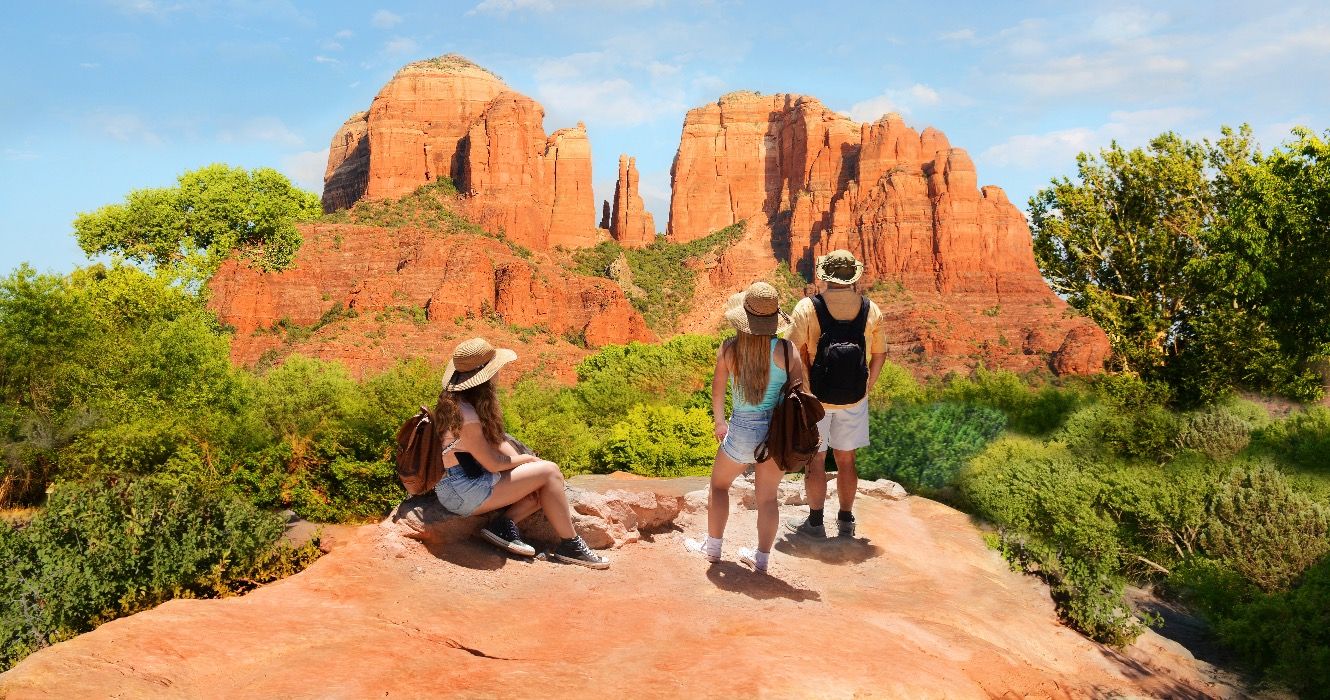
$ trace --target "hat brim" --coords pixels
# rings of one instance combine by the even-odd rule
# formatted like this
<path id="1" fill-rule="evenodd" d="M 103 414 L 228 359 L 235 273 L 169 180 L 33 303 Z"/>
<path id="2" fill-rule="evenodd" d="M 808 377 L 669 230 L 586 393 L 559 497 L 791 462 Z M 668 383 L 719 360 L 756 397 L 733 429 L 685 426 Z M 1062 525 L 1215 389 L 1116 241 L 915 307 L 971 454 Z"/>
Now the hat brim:
<path id="1" fill-rule="evenodd" d="M 479 385 L 489 380 L 504 366 L 517 358 L 517 353 L 511 349 L 497 348 L 493 358 L 483 366 L 474 370 L 463 372 L 458 372 L 452 359 L 446 366 L 442 381 L 443 390 L 452 392 L 463 391 Z"/>
<path id="2" fill-rule="evenodd" d="M 727 303 L 726 319 L 736 330 L 754 335 L 779 335 L 787 331 L 792 324 L 792 318 L 782 310 L 778 310 L 776 314 L 765 316 L 752 314 L 743 306 L 744 292 L 740 292 L 731 296 Z"/>

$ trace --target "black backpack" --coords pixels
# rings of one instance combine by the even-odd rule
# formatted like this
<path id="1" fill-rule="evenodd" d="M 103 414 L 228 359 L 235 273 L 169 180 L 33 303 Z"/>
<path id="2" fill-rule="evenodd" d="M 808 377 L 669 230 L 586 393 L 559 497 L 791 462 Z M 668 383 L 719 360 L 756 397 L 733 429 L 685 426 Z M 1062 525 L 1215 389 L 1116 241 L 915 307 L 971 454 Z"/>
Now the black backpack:
<path id="1" fill-rule="evenodd" d="M 869 300 L 862 298 L 859 312 L 854 319 L 846 321 L 836 320 L 828 310 L 824 297 L 819 293 L 811 298 L 820 326 L 817 353 L 810 369 L 810 383 L 813 394 L 822 402 L 835 405 L 855 404 L 866 396 L 868 373 L 865 332 L 869 310 Z"/>

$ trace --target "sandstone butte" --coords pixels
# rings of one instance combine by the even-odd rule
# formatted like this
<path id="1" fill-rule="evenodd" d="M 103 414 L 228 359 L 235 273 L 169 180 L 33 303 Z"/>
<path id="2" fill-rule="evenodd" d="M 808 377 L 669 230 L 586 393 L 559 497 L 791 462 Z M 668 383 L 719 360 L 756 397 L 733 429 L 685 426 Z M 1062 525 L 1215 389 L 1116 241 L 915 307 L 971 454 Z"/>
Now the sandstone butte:
<path id="1" fill-rule="evenodd" d="M 1171 698 L 1243 698 L 1241 687 L 1152 630 L 1121 652 L 1097 645 L 1059 623 L 1045 585 L 1013 570 L 982 541 L 967 515 L 926 499 L 907 496 L 891 484 L 860 482 L 858 538 L 816 545 L 791 539 L 778 542 L 771 576 L 758 575 L 735 561 L 733 552 L 756 538 L 751 485 L 738 484 L 723 561 L 712 566 L 683 550 L 682 539 L 705 530 L 703 480 L 634 480 L 602 477 L 600 483 L 573 481 L 579 528 L 602 536 L 601 547 L 617 543 L 608 572 L 506 557 L 473 537 L 481 519 L 438 519 L 437 506 L 406 504 L 384 523 L 324 532 L 331 551 L 304 572 L 233 599 L 172 601 L 37 652 L 0 676 L 0 697 L 361 698 L 377 697 L 638 698 Z M 799 488 L 782 489 L 783 515 L 793 515 Z M 526 528 L 536 543 L 541 527 Z"/>
<path id="2" fill-rule="evenodd" d="M 816 256 L 840 248 L 850 249 L 867 267 L 861 283 L 887 312 L 892 356 L 931 365 L 934 370 L 963 369 L 965 360 L 1022 370 L 1048 365 L 1058 373 L 1099 372 L 1110 350 L 1106 335 L 1088 319 L 1076 316 L 1042 279 L 1033 256 L 1030 231 L 1021 213 L 997 186 L 978 187 L 974 164 L 963 149 L 952 148 L 944 134 L 932 128 L 917 132 L 892 113 L 871 124 L 859 124 L 808 96 L 736 92 L 688 112 L 673 169 L 668 236 L 675 241 L 690 241 L 739 221 L 748 221 L 748 236 L 708 269 L 710 288 L 702 291 L 713 297 L 785 262 L 809 276 Z M 716 310 L 698 308 L 686 326 L 705 327 L 720 316 Z"/>
<path id="3" fill-rule="evenodd" d="M 566 251 L 612 238 L 629 247 L 656 241 L 655 223 L 640 198 L 635 158 L 621 155 L 614 200 L 605 202 L 598 227 L 591 185 L 590 144 L 583 124 L 545 135 L 541 105 L 507 87 L 497 76 L 457 55 L 407 64 L 380 90 L 367 111 L 355 114 L 335 133 L 330 146 L 323 202 L 328 211 L 402 196 L 446 175 L 462 191 L 451 207 L 492 236 L 328 224 L 304 226 L 306 242 L 291 271 L 265 275 L 231 262 L 213 279 L 213 308 L 238 331 L 233 356 L 245 364 L 288 351 L 346 360 L 357 374 L 417 354 L 440 362 L 456 339 L 481 332 L 524 350 L 519 372 L 543 366 L 565 379 L 588 347 L 655 338 L 616 284 L 571 273 Z M 1110 349 L 1105 333 L 1051 292 L 1038 271 L 1025 218 L 997 186 L 979 188 L 972 160 L 935 128 L 917 132 L 892 113 L 871 124 L 858 124 L 808 96 L 737 92 L 687 112 L 674 165 L 667 238 L 688 242 L 740 221 L 747 222 L 745 237 L 724 250 L 689 263 L 699 273 L 692 304 L 676 326 L 680 331 L 713 332 L 721 325 L 721 300 L 756 279 L 775 277 L 783 265 L 810 276 L 812 260 L 834 248 L 849 248 L 867 264 L 861 286 L 886 312 L 890 357 L 921 376 L 979 366 L 1078 374 L 1100 371 Z M 360 314 L 293 344 L 266 330 L 281 321 L 308 328 L 339 305 Z M 425 307 L 429 323 L 423 327 L 400 319 L 402 308 Z"/>

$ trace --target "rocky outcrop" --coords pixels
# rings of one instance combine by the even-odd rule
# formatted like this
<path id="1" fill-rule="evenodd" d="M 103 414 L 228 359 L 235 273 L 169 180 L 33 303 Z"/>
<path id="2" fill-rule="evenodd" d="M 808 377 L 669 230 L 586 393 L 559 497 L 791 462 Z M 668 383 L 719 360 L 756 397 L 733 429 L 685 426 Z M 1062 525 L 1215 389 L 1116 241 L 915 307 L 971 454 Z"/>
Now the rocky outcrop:
<path id="1" fill-rule="evenodd" d="M 291 270 L 264 273 L 235 260 L 225 262 L 210 282 L 210 306 L 236 333 L 232 343 L 233 358 L 244 364 L 255 364 L 265 353 L 298 351 L 309 355 L 342 360 L 357 373 L 388 366 L 402 357 L 421 357 L 443 363 L 456 340 L 481 333 L 518 348 L 521 355 L 512 376 L 548 363 L 568 370 L 586 351 L 562 341 L 563 350 L 547 358 L 533 351 L 549 347 L 544 338 L 527 354 L 523 338 L 535 332 L 549 340 L 573 338 L 587 347 L 656 339 L 613 280 L 574 275 L 542 253 L 530 253 L 488 236 L 341 224 L 302 225 L 304 242 Z M 295 343 L 281 328 L 312 330 Z M 490 328 L 476 329 L 475 323 L 489 324 Z"/>
<path id="2" fill-rule="evenodd" d="M 449 176 L 469 198 L 467 210 L 486 227 L 530 248 L 544 249 L 552 246 L 579 247 L 594 245 L 597 239 L 591 177 L 590 147 L 583 124 L 545 136 L 543 109 L 531 99 L 511 90 L 499 77 L 459 56 L 451 55 L 405 65 L 380 91 L 363 117 L 353 117 L 337 132 L 330 147 L 323 202 L 326 212 L 348 207 L 360 199 L 399 198 L 436 179 Z"/>
<path id="3" fill-rule="evenodd" d="M 742 258 L 739 275 L 728 275 L 729 261 L 716 261 L 708 295 L 746 286 L 754 269 L 771 257 L 809 275 L 815 257 L 841 247 L 853 251 L 867 266 L 861 287 L 895 290 L 888 316 L 903 342 L 896 343 L 897 359 L 915 359 L 930 371 L 978 362 L 1024 370 L 1041 366 L 1068 373 L 1100 372 L 1110 349 L 1106 335 L 1088 320 L 1074 317 L 1043 280 L 1034 259 L 1029 229 L 1021 213 L 997 186 L 978 187 L 974 164 L 963 149 L 953 148 L 943 133 L 931 128 L 916 133 L 895 113 L 862 126 L 807 96 L 739 92 L 688 112 L 672 173 L 673 195 L 668 233 L 675 242 L 693 240 L 741 220 L 770 237 L 769 252 L 760 240 L 726 254 Z M 1009 336 L 1027 337 L 1036 328 L 1041 334 L 1022 348 L 1012 344 Z M 953 329 L 939 331 L 939 308 L 954 318 Z M 994 318 L 1001 312 L 1002 324 L 991 324 L 978 315 Z"/>
<path id="4" fill-rule="evenodd" d="M 609 229 L 612 237 L 623 245 L 631 247 L 643 247 L 655 241 L 656 233 L 653 216 L 645 210 L 645 205 L 638 192 L 638 182 L 639 178 L 635 163 L 635 159 L 626 155 L 621 155 L 619 161 L 619 169 L 614 202 Z"/>
<path id="5" fill-rule="evenodd" d="M 1122 652 L 1093 643 L 1059 622 L 1047 585 L 1013 570 L 987 546 L 969 516 L 923 498 L 857 500 L 857 536 L 812 543 L 796 536 L 778 540 L 770 575 L 759 575 L 737 562 L 736 550 L 754 544 L 755 514 L 733 499 L 722 561 L 711 565 L 684 549 L 683 540 L 706 531 L 705 513 L 674 510 L 677 489 L 655 497 L 656 481 L 615 480 L 600 496 L 625 528 L 632 517 L 641 539 L 607 553 L 613 565 L 605 571 L 502 555 L 463 528 L 409 540 L 392 523 L 356 528 L 305 571 L 242 596 L 219 600 L 174 600 L 34 653 L 0 677 L 0 695 L 8 700 L 57 697 L 507 697 L 551 699 L 602 696 L 645 698 L 822 697 L 957 698 L 1243 697 L 1242 688 L 1229 685 L 1178 645 L 1151 630 Z M 856 651 L 853 672 L 809 663 L 808 640 L 849 640 Z M 804 508 L 783 507 L 782 517 L 796 518 Z M 673 522 L 651 531 L 642 522 Z"/>

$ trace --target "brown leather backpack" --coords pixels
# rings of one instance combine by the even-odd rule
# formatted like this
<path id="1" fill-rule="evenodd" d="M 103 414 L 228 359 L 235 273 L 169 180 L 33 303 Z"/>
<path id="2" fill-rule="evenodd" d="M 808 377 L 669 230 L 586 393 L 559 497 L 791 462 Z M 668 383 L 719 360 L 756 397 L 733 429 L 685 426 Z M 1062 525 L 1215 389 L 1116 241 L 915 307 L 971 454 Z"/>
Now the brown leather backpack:
<path id="1" fill-rule="evenodd" d="M 773 410 L 766 438 L 760 443 L 755 452 L 755 457 L 759 462 L 771 459 L 786 472 L 803 471 L 816 455 L 820 444 L 820 438 L 817 424 L 825 414 L 822 404 L 815 396 L 803 390 L 803 382 L 794 380 L 790 368 L 790 341 L 782 341 L 786 369 L 789 377 L 782 388 L 779 400 Z"/>
<path id="2" fill-rule="evenodd" d="M 428 408 L 421 406 L 420 411 L 404 423 L 397 433 L 396 469 L 398 477 L 407 491 L 414 496 L 429 492 L 443 476 L 444 470 L 442 437 L 439 433 L 433 414 Z"/>

